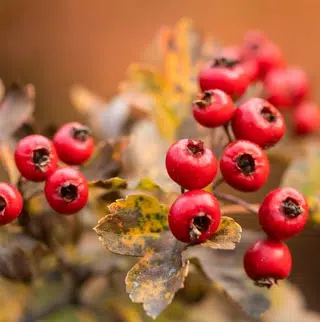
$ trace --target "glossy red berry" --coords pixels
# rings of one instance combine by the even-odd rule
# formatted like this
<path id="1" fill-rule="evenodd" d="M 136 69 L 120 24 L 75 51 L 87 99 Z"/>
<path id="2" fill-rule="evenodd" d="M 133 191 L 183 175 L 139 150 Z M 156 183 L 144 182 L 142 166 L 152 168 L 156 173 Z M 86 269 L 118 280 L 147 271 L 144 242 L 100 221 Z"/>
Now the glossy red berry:
<path id="1" fill-rule="evenodd" d="M 243 55 L 245 59 L 250 59 L 255 60 L 258 66 L 258 70 L 259 78 L 264 78 L 266 74 L 272 70 L 277 68 L 281 68 L 285 66 L 285 61 L 281 49 L 275 44 L 262 36 L 256 37 L 256 35 L 252 37 L 246 37 L 243 48 Z"/>
<path id="2" fill-rule="evenodd" d="M 199 85 L 202 91 L 205 91 L 215 89 L 219 89 L 225 92 L 234 98 L 237 98 L 243 95 L 247 88 L 249 84 L 250 80 L 245 70 L 239 61 L 231 60 L 225 58 L 216 57 L 210 64 L 203 67 L 200 71 L 198 79 L 199 79 Z"/>
<path id="3" fill-rule="evenodd" d="M 198 140 L 182 139 L 172 144 L 168 150 L 166 156 L 166 168 L 170 178 L 182 187 L 189 190 L 196 189 L 202 189 L 211 183 L 216 175 L 218 167 L 217 161 L 213 153 L 210 149 L 204 147 L 204 143 Z"/>
<path id="4" fill-rule="evenodd" d="M 259 75 L 259 69 L 256 60 L 249 58 L 247 58 L 244 56 L 240 47 L 232 46 L 228 47 L 224 47 L 220 52 L 220 56 L 224 57 L 229 60 L 232 60 L 240 62 L 239 63 L 244 69 L 250 82 L 256 81 Z"/>
<path id="5" fill-rule="evenodd" d="M 13 186 L 4 182 L 0 182 L 0 225 L 4 225 L 11 222 L 15 219 L 21 214 L 23 207 L 23 200 L 21 195 L 19 191 Z"/>
<path id="6" fill-rule="evenodd" d="M 251 142 L 243 140 L 239 140 L 229 144 L 225 149 L 220 160 L 220 170 L 226 182 L 231 186 L 241 191 L 255 191 L 262 187 L 268 178 L 269 172 L 269 161 L 264 151 L 257 145 Z"/>
<path id="7" fill-rule="evenodd" d="M 206 127 L 213 128 L 224 124 L 230 121 L 236 109 L 230 96 L 224 92 L 216 89 L 216 90 L 205 91 L 201 97 L 193 103 L 193 115 L 197 122 Z"/>
<path id="8" fill-rule="evenodd" d="M 210 238 L 217 230 L 219 226 L 221 218 L 221 214 L 218 200 L 211 193 L 201 190 L 193 190 L 185 193 L 178 197 L 171 207 L 169 213 L 168 220 L 170 229 L 173 235 L 180 241 L 187 243 L 200 243 Z"/>
<path id="9" fill-rule="evenodd" d="M 259 221 L 262 228 L 269 237 L 281 240 L 293 237 L 303 230 L 308 218 L 308 205 L 303 195 L 299 192 L 292 188 L 278 188 L 269 193 L 265 198 L 262 203 L 259 210 Z"/>
<path id="10" fill-rule="evenodd" d="M 251 98 L 239 105 L 232 119 L 232 128 L 236 138 L 250 141 L 255 143 L 264 148 L 272 146 L 281 140 L 285 132 L 285 122 L 282 115 L 275 107 L 265 100 L 258 98 Z"/>
<path id="11" fill-rule="evenodd" d="M 286 69 L 276 69 L 270 72 L 266 77 L 264 81 L 265 89 L 267 95 L 267 99 L 273 104 L 279 108 L 285 108 L 292 107 L 300 103 L 304 99 L 308 96 L 309 90 L 309 84 L 306 73 L 300 68 L 291 67 Z"/>
<path id="12" fill-rule="evenodd" d="M 83 208 L 86 204 L 88 200 L 88 186 L 87 181 L 81 172 L 73 168 L 67 168 L 69 167 L 56 170 L 52 175 L 50 175 L 45 184 L 45 195 L 48 202 L 51 207 L 57 212 L 63 214 L 72 214 L 77 212 Z"/>
<path id="13" fill-rule="evenodd" d="M 38 135 L 32 135 L 25 137 L 19 141 L 16 147 L 15 154 L 15 161 L 16 165 L 22 176 L 31 181 L 44 181 L 50 174 L 56 170 L 58 163 L 58 158 L 54 147 L 52 142 L 44 136 Z"/>
<path id="14" fill-rule="evenodd" d="M 244 256 L 244 268 L 249 278 L 255 281 L 256 285 L 261 286 L 271 287 L 274 282 L 288 277 L 291 271 L 292 263 L 292 259 L 290 251 L 286 244 L 282 242 L 269 239 L 261 240 L 252 245 L 246 252 Z"/>
<path id="15" fill-rule="evenodd" d="M 318 106 L 315 102 L 307 101 L 298 105 L 293 111 L 293 128 L 295 133 L 301 135 L 305 135 L 312 134 L 316 132 L 320 129 L 320 111 Z"/>
<path id="16" fill-rule="evenodd" d="M 64 124 L 54 135 L 53 142 L 59 157 L 64 163 L 71 165 L 79 165 L 83 163 L 89 159 L 93 152 L 94 148 L 94 141 L 90 133 L 89 129 L 85 126 L 81 124 L 76 122 Z"/>

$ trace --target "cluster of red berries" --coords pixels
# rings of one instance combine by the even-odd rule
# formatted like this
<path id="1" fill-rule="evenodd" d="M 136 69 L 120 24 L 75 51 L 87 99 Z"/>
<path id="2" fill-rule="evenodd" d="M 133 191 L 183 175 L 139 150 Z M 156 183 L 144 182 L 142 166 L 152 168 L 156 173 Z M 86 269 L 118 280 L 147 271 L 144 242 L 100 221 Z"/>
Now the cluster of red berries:
<path id="1" fill-rule="evenodd" d="M 288 67 L 285 61 L 284 56 L 280 48 L 262 33 L 258 31 L 252 31 L 247 33 L 241 46 L 228 47 L 220 49 L 218 54 L 215 54 L 213 60 L 207 65 L 202 68 L 199 74 L 199 84 L 202 91 L 213 89 L 221 89 L 235 99 L 241 97 L 251 83 L 258 81 L 263 82 L 265 93 L 265 98 L 272 104 L 280 109 L 290 109 L 292 112 L 292 121 L 294 132 L 300 135 L 311 134 L 317 131 L 320 127 L 320 111 L 317 104 L 310 99 L 310 85 L 306 74 L 303 69 L 296 67 Z"/>
<path id="2" fill-rule="evenodd" d="M 280 87 L 275 87 L 273 91 L 268 87 L 270 101 L 259 98 L 250 98 L 236 106 L 235 100 L 243 94 L 250 83 L 257 80 L 270 81 L 271 73 L 292 73 L 292 69 L 284 69 L 284 62 L 280 49 L 260 34 L 254 33 L 248 35 L 242 50 L 225 52 L 225 56 L 214 58 L 213 63 L 200 70 L 199 83 L 202 92 L 192 106 L 194 118 L 201 125 L 208 128 L 224 126 L 232 142 L 225 147 L 220 160 L 220 170 L 225 182 L 235 189 L 242 191 L 256 191 L 264 185 L 268 178 L 270 165 L 264 149 L 271 147 L 280 141 L 286 130 L 285 122 L 281 113 L 271 102 L 279 106 L 285 101 L 274 100 L 274 94 Z M 183 139 L 172 144 L 166 155 L 166 169 L 171 179 L 181 186 L 182 190 L 190 190 L 177 198 L 170 208 L 168 219 L 171 231 L 178 240 L 188 243 L 202 243 L 213 235 L 218 229 L 222 217 L 218 200 L 212 193 L 202 190 L 213 182 L 218 170 L 218 162 L 212 150 L 205 147 L 201 140 Z M 308 216 L 308 205 L 303 196 L 297 191 L 291 188 L 279 188 L 267 194 L 258 211 L 260 224 L 268 239 L 259 241 L 248 249 L 244 257 L 244 267 L 247 275 L 259 285 L 268 287 L 278 280 L 286 278 L 291 270 L 292 261 L 289 248 L 281 241 L 299 234 L 305 226 Z M 300 74 L 296 72 L 294 82 L 291 77 L 286 80 L 291 87 L 286 91 L 286 95 L 291 95 L 292 103 L 300 103 L 306 96 L 308 87 Z M 230 124 L 236 141 L 233 141 L 229 132 Z"/>
<path id="3" fill-rule="evenodd" d="M 72 167 L 58 167 L 59 158 L 64 163 L 70 166 L 75 166 L 80 165 L 89 159 L 93 152 L 94 146 L 94 141 L 87 127 L 81 124 L 73 122 L 63 125 L 54 135 L 53 141 L 41 135 L 30 135 L 25 137 L 18 142 L 15 152 L 15 163 L 22 177 L 29 181 L 38 182 L 45 181 L 44 193 L 49 204 L 56 212 L 63 214 L 72 214 L 77 212 L 85 206 L 88 200 L 88 186 L 87 181 L 80 171 Z M 21 214 L 23 207 L 23 199 L 19 191 L 12 185 L 5 183 L 0 183 L 0 225 L 7 224 L 16 218 Z"/>

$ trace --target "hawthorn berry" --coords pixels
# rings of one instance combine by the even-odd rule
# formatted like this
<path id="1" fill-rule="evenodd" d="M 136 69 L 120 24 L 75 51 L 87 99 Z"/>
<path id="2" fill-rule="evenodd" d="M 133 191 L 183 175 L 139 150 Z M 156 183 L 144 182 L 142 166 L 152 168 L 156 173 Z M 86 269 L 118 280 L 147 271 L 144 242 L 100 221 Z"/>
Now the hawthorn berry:
<path id="1" fill-rule="evenodd" d="M 25 137 L 19 141 L 16 147 L 14 156 L 16 165 L 22 176 L 31 181 L 40 182 L 38 181 L 43 181 L 52 173 L 56 170 L 58 163 L 58 159 L 56 151 L 53 144 L 50 140 L 43 136 L 39 135 L 30 135 Z"/>
<path id="2" fill-rule="evenodd" d="M 257 145 L 249 141 L 241 140 L 237 140 L 237 141 L 230 143 L 223 152 L 220 162 L 220 170 L 226 182 L 231 186 L 241 191 L 255 191 L 263 186 L 267 179 L 269 174 L 269 161 L 264 151 Z"/>
<path id="3" fill-rule="evenodd" d="M 267 73 L 274 69 L 279 68 L 283 68 L 285 65 L 285 61 L 281 49 L 275 44 L 269 40 L 263 35 L 260 33 L 251 33 L 251 35 L 245 36 L 244 44 L 242 49 L 244 58 L 249 59 L 256 61 L 258 68 L 258 74 L 259 78 L 263 79 Z"/>
<path id="4" fill-rule="evenodd" d="M 213 128 L 224 124 L 229 121 L 232 117 L 236 109 L 230 96 L 224 92 L 217 89 L 213 90 L 205 91 L 201 97 L 197 100 L 193 102 L 193 115 L 197 122 L 206 127 Z"/>
<path id="5" fill-rule="evenodd" d="M 45 184 L 45 195 L 48 202 L 51 207 L 57 212 L 63 214 L 72 214 L 77 212 L 83 208 L 86 204 L 88 200 L 88 186 L 87 181 L 81 172 L 73 168 L 67 167 L 56 170 L 53 174 L 49 176 Z"/>
<path id="6" fill-rule="evenodd" d="M 228 47 L 224 47 L 220 53 L 220 56 L 227 58 L 225 59 L 239 61 L 239 63 L 244 69 L 249 79 L 249 83 L 257 80 L 259 71 L 257 62 L 253 59 L 243 57 L 242 51 L 240 47 L 232 46 Z"/>
<path id="7" fill-rule="evenodd" d="M 246 252 L 244 256 L 244 268 L 248 277 L 255 281 L 255 285 L 262 286 L 271 287 L 274 280 L 275 284 L 279 280 L 287 278 L 291 271 L 292 263 L 292 259 L 290 251 L 286 244 L 281 241 L 271 240 L 273 239 L 267 239 L 261 240 L 252 245 Z"/>
<path id="8" fill-rule="evenodd" d="M 232 121 L 232 128 L 236 138 L 250 141 L 255 143 L 264 148 L 272 146 L 281 140 L 285 132 L 285 122 L 281 113 L 272 105 L 268 102 L 260 98 L 251 98 L 239 105 L 234 114 Z"/>
<path id="9" fill-rule="evenodd" d="M 85 126 L 81 124 L 76 122 L 72 122 L 64 125 L 58 130 L 54 136 L 53 141 L 55 147 L 58 155 L 61 160 L 65 163 L 71 165 L 79 165 L 83 163 L 89 159 L 93 152 L 94 148 L 94 141 L 90 133 L 89 129 Z"/>
<path id="10" fill-rule="evenodd" d="M 173 235 L 180 241 L 187 243 L 202 243 L 211 237 L 217 230 L 219 226 L 221 218 L 221 214 L 218 200 L 217 200 L 213 194 L 202 190 L 193 190 L 185 193 L 178 197 L 171 207 L 169 212 L 168 219 L 170 229 Z"/>
<path id="11" fill-rule="evenodd" d="M 306 73 L 302 69 L 294 67 L 284 69 L 276 69 L 270 72 L 266 77 L 264 81 L 265 90 L 266 92 L 268 101 L 273 104 L 279 108 L 286 108 L 295 106 L 301 102 L 302 100 L 306 98 L 309 92 L 309 84 Z"/>
<path id="12" fill-rule="evenodd" d="M 320 111 L 318 106 L 315 102 L 307 101 L 298 105 L 293 111 L 293 128 L 296 134 L 302 135 L 306 135 L 315 133 L 320 127 Z"/>
<path id="13" fill-rule="evenodd" d="M 204 146 L 203 142 L 199 140 L 184 139 L 174 142 L 166 153 L 166 167 L 169 177 L 182 187 L 189 190 L 196 189 L 202 189 L 211 183 L 216 175 L 218 168 L 218 163 L 212 151 Z"/>
<path id="14" fill-rule="evenodd" d="M 23 200 L 21 195 L 19 191 L 13 186 L 8 183 L 0 182 L 0 226 L 4 225 L 12 221 L 18 217 L 21 213 L 23 208 Z"/>
<path id="15" fill-rule="evenodd" d="M 308 205 L 303 195 L 299 192 L 292 188 L 279 188 L 270 192 L 265 198 L 260 206 L 259 213 L 259 221 L 262 228 L 267 235 L 272 238 L 281 240 L 293 237 L 303 230 L 308 218 Z"/>
<path id="16" fill-rule="evenodd" d="M 204 91 L 215 89 L 219 89 L 225 92 L 235 99 L 243 95 L 247 88 L 249 84 L 250 80 L 244 68 L 238 60 L 228 59 L 224 57 L 215 57 L 211 63 L 205 66 L 201 69 L 198 77 L 200 89 Z"/>

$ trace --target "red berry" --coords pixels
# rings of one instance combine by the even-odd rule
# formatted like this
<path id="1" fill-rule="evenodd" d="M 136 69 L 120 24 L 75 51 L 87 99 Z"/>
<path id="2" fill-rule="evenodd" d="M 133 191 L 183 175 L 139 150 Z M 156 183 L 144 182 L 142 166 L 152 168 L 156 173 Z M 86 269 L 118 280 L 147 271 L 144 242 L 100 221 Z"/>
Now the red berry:
<path id="1" fill-rule="evenodd" d="M 255 191 L 262 187 L 269 175 L 269 161 L 264 151 L 257 145 L 251 142 L 243 140 L 238 140 L 228 145 L 223 152 L 220 162 L 220 170 L 226 182 L 231 186 L 241 191 Z"/>
<path id="2" fill-rule="evenodd" d="M 83 208 L 86 204 L 88 200 L 88 185 L 86 180 L 82 173 L 75 169 L 71 168 L 62 168 L 55 171 L 47 180 L 45 184 L 45 192 L 46 198 L 50 206 L 57 212 L 63 214 L 72 214 L 77 212 Z"/>
<path id="3" fill-rule="evenodd" d="M 267 94 L 267 98 L 271 103 L 280 108 L 285 108 L 292 107 L 300 103 L 304 99 L 306 98 L 309 92 L 309 85 L 307 77 L 304 71 L 299 68 L 292 67 L 285 69 L 279 69 L 271 71 L 266 77 L 264 81 L 265 89 Z"/>
<path id="4" fill-rule="evenodd" d="M 15 154 L 15 161 L 16 165 L 22 176 L 31 181 L 44 181 L 57 167 L 58 162 L 58 158 L 54 147 L 51 141 L 45 137 L 40 135 L 30 135 L 25 137 L 19 141 L 16 147 Z"/>
<path id="5" fill-rule="evenodd" d="M 89 129 L 85 126 L 81 124 L 76 122 L 72 122 L 64 125 L 57 131 L 53 139 L 53 142 L 58 154 L 59 158 L 65 163 L 71 165 L 79 165 L 83 163 L 89 159 L 93 152 L 94 146 L 94 141 L 90 133 Z"/>
<path id="6" fill-rule="evenodd" d="M 240 47 L 232 46 L 230 47 L 224 47 L 220 53 L 220 56 L 227 58 L 228 60 L 232 60 L 239 61 L 239 62 L 244 69 L 246 74 L 247 74 L 249 81 L 249 82 L 256 81 L 259 75 L 258 76 L 259 71 L 257 62 L 253 59 L 243 57 L 242 51 Z"/>
<path id="7" fill-rule="evenodd" d="M 255 281 L 256 285 L 261 286 L 271 287 L 273 283 L 272 279 L 275 281 L 287 278 L 291 271 L 292 263 L 292 259 L 290 251 L 286 244 L 282 242 L 269 239 L 261 240 L 252 245 L 246 252 L 244 256 L 244 268 L 249 278 Z"/>
<path id="8" fill-rule="evenodd" d="M 293 111 L 293 126 L 295 133 L 301 135 L 305 135 L 315 133 L 320 127 L 320 111 L 318 106 L 316 103 L 309 101 L 302 103 L 296 107 Z"/>
<path id="9" fill-rule="evenodd" d="M 209 65 L 205 66 L 200 70 L 199 77 L 199 85 L 202 91 L 210 90 L 215 89 L 219 89 L 225 92 L 234 98 L 237 98 L 243 95 L 247 88 L 249 84 L 250 80 L 245 70 L 239 61 L 231 60 L 227 59 L 223 57 L 217 57 Z"/>
<path id="10" fill-rule="evenodd" d="M 209 149 L 204 147 L 204 143 L 198 140 L 182 139 L 172 144 L 168 150 L 166 156 L 166 168 L 170 178 L 182 187 L 189 190 L 196 189 L 202 189 L 212 182 L 217 172 L 218 164 L 213 152 Z"/>
<path id="11" fill-rule="evenodd" d="M 221 214 L 218 200 L 211 193 L 201 190 L 193 190 L 185 193 L 178 197 L 171 207 L 169 213 L 168 220 L 170 229 L 173 235 L 180 241 L 187 243 L 191 242 L 194 243 L 201 243 L 210 238 L 217 230 L 219 226 L 221 218 Z"/>
<path id="12" fill-rule="evenodd" d="M 285 132 L 285 122 L 282 115 L 275 107 L 265 100 L 258 98 L 252 98 L 239 105 L 232 119 L 232 129 L 237 139 L 249 140 L 259 145 L 264 148 L 272 146 L 281 140 Z"/>
<path id="13" fill-rule="evenodd" d="M 232 117 L 236 109 L 230 96 L 220 90 L 212 90 L 208 91 L 205 91 L 201 98 L 193 103 L 193 114 L 198 123 L 206 127 L 213 128 L 224 124 L 228 122 Z"/>
<path id="14" fill-rule="evenodd" d="M 259 78 L 264 78 L 267 73 L 276 68 L 281 68 L 285 66 L 285 61 L 281 49 L 277 45 L 272 42 L 261 36 L 262 37 L 256 37 L 255 40 L 253 36 L 252 39 L 247 38 L 244 43 L 243 50 L 243 55 L 245 59 L 250 59 L 255 60 L 258 66 Z"/>
<path id="15" fill-rule="evenodd" d="M 21 195 L 19 191 L 13 186 L 4 182 L 0 182 L 0 225 L 4 225 L 12 221 L 18 217 L 21 213 L 23 208 L 23 200 Z"/>
<path id="16" fill-rule="evenodd" d="M 259 210 L 259 221 L 262 228 L 269 237 L 281 240 L 293 237 L 303 230 L 308 218 L 308 205 L 303 195 L 299 192 L 292 188 L 278 188 L 269 193 L 265 198 L 262 203 Z"/>

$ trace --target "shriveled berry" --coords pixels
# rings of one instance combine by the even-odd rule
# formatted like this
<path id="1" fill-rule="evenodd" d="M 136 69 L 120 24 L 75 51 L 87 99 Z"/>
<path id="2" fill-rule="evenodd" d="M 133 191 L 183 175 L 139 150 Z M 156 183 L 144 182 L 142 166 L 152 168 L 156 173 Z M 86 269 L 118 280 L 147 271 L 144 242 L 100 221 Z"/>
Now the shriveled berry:
<path id="1" fill-rule="evenodd" d="M 50 140 L 43 136 L 39 135 L 30 135 L 25 137 L 19 141 L 16 147 L 15 154 L 15 161 L 16 165 L 22 176 L 31 181 L 43 181 L 52 173 L 56 170 L 58 163 L 58 159 L 55 148 Z"/>
<path id="2" fill-rule="evenodd" d="M 216 90 L 205 91 L 201 97 L 197 100 L 193 102 L 193 114 L 198 123 L 206 127 L 213 128 L 224 124 L 230 121 L 236 109 L 230 96 L 224 92 L 216 89 Z"/>
<path id="3" fill-rule="evenodd" d="M 281 140 L 285 132 L 285 122 L 282 115 L 275 107 L 265 100 L 258 98 L 251 98 L 239 105 L 232 119 L 232 128 L 236 138 L 250 141 L 255 143 L 264 148 L 272 146 Z"/>
<path id="4" fill-rule="evenodd" d="M 88 186 L 87 181 L 81 172 L 73 168 L 67 168 L 69 167 L 56 170 L 52 175 L 50 175 L 45 184 L 45 195 L 48 202 L 51 207 L 57 212 L 63 214 L 72 214 L 77 212 L 83 208 L 86 204 L 88 200 Z"/>
<path id="5" fill-rule="evenodd" d="M 293 188 L 278 188 L 269 193 L 265 198 L 262 203 L 259 210 L 259 221 L 262 228 L 267 235 L 275 239 L 283 240 L 294 236 L 303 230 L 308 218 L 308 206 L 307 202 L 302 194 Z"/>
<path id="6" fill-rule="evenodd" d="M 306 101 L 298 105 L 293 111 L 293 128 L 295 133 L 299 135 L 306 135 L 316 133 L 320 128 L 320 110 L 318 105 L 314 102 L 310 101 Z"/>
<path id="7" fill-rule="evenodd" d="M 179 240 L 186 243 L 202 243 L 211 237 L 217 230 L 219 226 L 221 218 L 221 214 L 218 200 L 211 193 L 201 190 L 193 190 L 185 193 L 178 197 L 171 207 L 169 213 L 168 220 L 170 229 L 173 235 Z"/>
<path id="8" fill-rule="evenodd" d="M 61 160 L 65 163 L 71 165 L 79 165 L 83 163 L 89 159 L 93 152 L 94 146 L 94 141 L 90 132 L 88 128 L 82 124 L 75 122 L 64 124 L 54 135 L 53 142 L 55 147 L 58 155 Z"/>
<path id="9" fill-rule="evenodd" d="M 239 140 L 229 144 L 225 149 L 220 160 L 220 170 L 226 182 L 231 186 L 241 191 L 255 191 L 261 188 L 267 180 L 269 173 L 269 168 L 270 168 L 268 159 L 264 151 L 257 145 L 251 142 L 243 140 Z"/>
<path id="10" fill-rule="evenodd" d="M 9 184 L 4 182 L 0 182 L 0 224 L 1 226 L 9 223 L 15 219 L 21 214 L 23 207 L 23 200 L 21 195 L 19 191 L 13 186 Z"/>
<path id="11" fill-rule="evenodd" d="M 202 189 L 211 183 L 216 175 L 218 168 L 218 164 L 213 152 L 209 149 L 204 147 L 204 142 L 197 140 L 184 139 L 174 142 L 166 153 L 166 168 L 170 178 L 182 187 L 189 190 L 194 189 Z"/>
<path id="12" fill-rule="evenodd" d="M 247 88 L 250 82 L 249 76 L 247 75 L 245 70 L 239 61 L 225 58 L 226 57 L 216 57 L 210 64 L 205 66 L 201 69 L 198 77 L 200 89 L 204 91 L 215 89 L 219 89 L 223 91 L 232 97 L 237 98 L 243 95 Z"/>
<path id="13" fill-rule="evenodd" d="M 288 277 L 291 271 L 292 263 L 292 259 L 290 251 L 286 244 L 280 241 L 265 239 L 257 242 L 250 247 L 246 252 L 244 256 L 244 268 L 248 277 L 255 281 L 255 284 L 259 286 L 271 287 L 273 283 Z"/>

